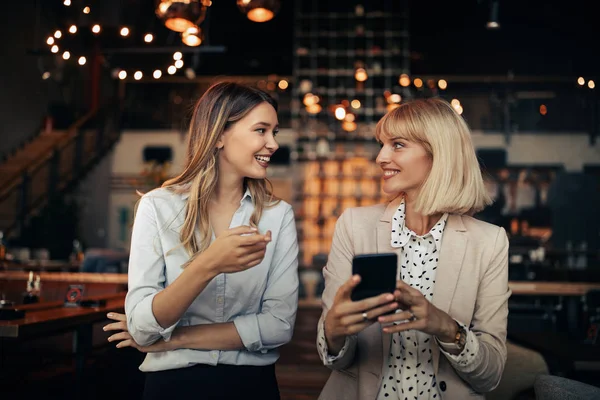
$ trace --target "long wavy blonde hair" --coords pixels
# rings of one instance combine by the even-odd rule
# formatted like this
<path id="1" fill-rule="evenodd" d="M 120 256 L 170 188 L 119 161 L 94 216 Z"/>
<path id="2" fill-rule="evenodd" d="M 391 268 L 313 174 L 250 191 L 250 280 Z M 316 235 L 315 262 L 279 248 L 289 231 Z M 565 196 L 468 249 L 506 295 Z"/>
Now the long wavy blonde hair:
<path id="1" fill-rule="evenodd" d="M 209 203 L 215 191 L 219 177 L 217 144 L 222 134 L 259 104 L 266 102 L 274 107 L 277 112 L 277 102 L 266 93 L 258 89 L 232 82 L 220 82 L 211 86 L 195 104 L 189 128 L 186 160 L 183 172 L 178 176 L 166 181 L 162 186 L 180 194 L 189 193 L 186 206 L 184 223 L 180 232 L 181 244 L 192 258 L 210 245 L 212 230 L 209 217 Z M 264 208 L 274 205 L 279 201 L 273 196 L 271 183 L 266 179 L 258 179 L 244 178 L 244 185 L 250 192 L 254 206 L 254 211 L 250 219 L 250 226 L 257 227 Z M 200 243 L 195 234 L 196 228 L 200 229 Z"/>

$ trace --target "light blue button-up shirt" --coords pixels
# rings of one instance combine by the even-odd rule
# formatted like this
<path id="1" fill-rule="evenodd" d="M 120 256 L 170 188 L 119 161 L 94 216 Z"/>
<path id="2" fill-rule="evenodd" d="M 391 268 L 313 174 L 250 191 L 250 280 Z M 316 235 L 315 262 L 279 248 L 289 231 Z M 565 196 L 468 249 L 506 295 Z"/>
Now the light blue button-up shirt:
<path id="1" fill-rule="evenodd" d="M 198 296 L 178 322 L 169 327 L 164 328 L 159 325 L 152 311 L 152 302 L 155 295 L 177 279 L 190 256 L 180 244 L 180 230 L 184 222 L 187 194 L 177 194 L 162 187 L 144 195 L 139 203 L 133 228 L 129 264 L 128 293 L 125 301 L 128 329 L 135 341 L 141 345 L 148 345 L 162 338 L 168 340 L 177 326 L 233 322 L 246 349 L 231 351 L 180 349 L 166 352 L 149 353 L 140 367 L 141 371 L 157 371 L 190 366 L 196 364 L 266 365 L 273 364 L 279 357 L 278 347 L 290 341 L 293 331 L 298 303 L 298 246 L 294 215 L 291 206 L 283 201 L 272 207 L 264 209 L 258 228 L 260 233 L 272 231 L 272 240 L 267 246 L 263 261 L 258 265 L 245 271 L 231 274 L 221 274 L 214 278 Z M 254 209 L 250 193 L 246 191 L 232 219 L 230 228 L 247 225 Z"/>

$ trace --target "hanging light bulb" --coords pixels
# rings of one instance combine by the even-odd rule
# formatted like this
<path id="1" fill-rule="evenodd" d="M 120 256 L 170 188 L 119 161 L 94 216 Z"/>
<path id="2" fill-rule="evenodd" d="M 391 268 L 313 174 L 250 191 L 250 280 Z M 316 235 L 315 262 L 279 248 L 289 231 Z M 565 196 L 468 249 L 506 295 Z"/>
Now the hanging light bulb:
<path id="1" fill-rule="evenodd" d="M 93 24 L 92 31 L 94 34 L 98 34 L 101 30 L 101 28 L 99 24 L 95 24 L 94 26 Z"/>
<path id="2" fill-rule="evenodd" d="M 172 75 L 176 73 L 177 72 L 177 68 L 173 65 L 172 65 L 170 66 L 169 66 L 167 70 L 168 74 Z"/>
<path id="3" fill-rule="evenodd" d="M 195 26 L 186 29 L 182 34 L 182 42 L 188 46 L 195 47 L 200 45 L 203 41 L 202 32 L 199 27 Z"/>
<path id="4" fill-rule="evenodd" d="M 208 5 L 209 7 L 211 2 L 204 0 L 159 0 L 155 12 L 158 18 L 162 20 L 166 27 L 171 30 L 182 33 L 187 29 L 198 25 L 205 20 Z"/>
<path id="5" fill-rule="evenodd" d="M 144 41 L 147 43 L 151 43 L 152 42 L 154 37 L 153 36 L 151 33 L 147 33 L 144 37 Z"/>
<path id="6" fill-rule="evenodd" d="M 247 17 L 251 21 L 260 23 L 270 21 L 276 15 L 280 8 L 280 0 L 237 0 L 238 7 Z"/>
<path id="7" fill-rule="evenodd" d="M 86 64 L 86 57 L 82 56 L 78 59 L 78 64 L 83 66 L 84 65 Z"/>
<path id="8" fill-rule="evenodd" d="M 119 79 L 124 80 L 127 76 L 127 72 L 125 70 L 121 70 L 118 74 Z"/>

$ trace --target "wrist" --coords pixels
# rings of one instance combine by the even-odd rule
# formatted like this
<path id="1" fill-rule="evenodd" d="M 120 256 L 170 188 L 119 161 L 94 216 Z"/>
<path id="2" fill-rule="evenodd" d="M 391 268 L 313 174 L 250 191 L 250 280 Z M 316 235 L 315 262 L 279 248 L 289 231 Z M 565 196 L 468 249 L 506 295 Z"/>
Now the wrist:
<path id="1" fill-rule="evenodd" d="M 344 345 L 345 341 L 345 336 L 341 336 L 332 334 L 333 330 L 329 328 L 326 322 L 324 324 L 324 333 L 328 350 L 329 355 L 336 355 L 340 352 Z"/>
<path id="2" fill-rule="evenodd" d="M 458 325 L 456 321 L 449 316 L 446 317 L 449 317 L 445 319 L 444 326 L 441 331 L 437 336 L 438 340 L 444 343 L 455 343 L 455 339 L 458 332 Z"/>
<path id="3" fill-rule="evenodd" d="M 211 256 L 208 249 L 207 249 L 196 257 L 190 264 L 188 267 L 194 270 L 196 277 L 203 281 L 209 282 L 220 273 L 217 269 L 218 267 L 214 261 L 214 257 Z"/>

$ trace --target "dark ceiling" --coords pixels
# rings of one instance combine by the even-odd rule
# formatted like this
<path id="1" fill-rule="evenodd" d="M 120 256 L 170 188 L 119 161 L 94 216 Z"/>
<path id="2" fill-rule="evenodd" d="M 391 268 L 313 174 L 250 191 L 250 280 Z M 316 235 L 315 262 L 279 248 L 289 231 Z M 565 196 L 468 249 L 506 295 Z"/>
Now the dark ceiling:
<path id="1" fill-rule="evenodd" d="M 593 14 L 589 8 L 590 3 L 577 0 L 567 2 L 554 0 L 500 1 L 499 16 L 501 28 L 495 31 L 485 30 L 485 24 L 489 15 L 489 3 L 483 0 L 443 1 L 410 0 L 411 72 L 418 74 L 505 74 L 510 71 L 520 75 L 596 75 L 600 67 L 597 39 L 600 35 L 600 24 L 592 23 Z M 107 65 L 114 67 L 165 68 L 171 61 L 172 48 L 186 48 L 181 43 L 179 35 L 164 28 L 154 15 L 155 0 L 72 0 L 72 7 L 65 7 L 62 0 L 37 0 L 36 5 L 42 23 L 37 25 L 39 38 L 30 48 L 48 50 L 44 43 L 51 25 L 65 27 L 74 22 L 80 25 L 98 22 L 104 26 L 99 40 L 82 28 L 76 38 L 70 36 L 63 39 L 63 46 L 72 48 L 74 53 L 90 52 L 97 45 L 105 54 Z M 206 33 L 206 43 L 196 55 L 189 53 L 185 56 L 186 66 L 193 66 L 199 75 L 248 75 L 273 73 L 283 75 L 292 74 L 293 40 L 293 0 L 283 0 L 280 12 L 273 21 L 261 24 L 250 22 L 237 8 L 235 0 L 214 0 L 203 28 Z M 131 36 L 125 40 L 118 35 L 120 25 L 126 25 L 133 29 Z M 145 44 L 142 39 L 145 32 L 153 32 L 156 38 L 152 45 Z M 80 10 L 87 4 L 93 9 L 89 16 L 84 16 Z"/>

